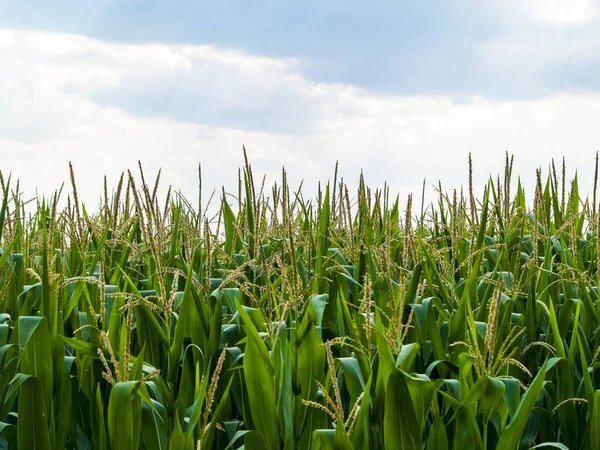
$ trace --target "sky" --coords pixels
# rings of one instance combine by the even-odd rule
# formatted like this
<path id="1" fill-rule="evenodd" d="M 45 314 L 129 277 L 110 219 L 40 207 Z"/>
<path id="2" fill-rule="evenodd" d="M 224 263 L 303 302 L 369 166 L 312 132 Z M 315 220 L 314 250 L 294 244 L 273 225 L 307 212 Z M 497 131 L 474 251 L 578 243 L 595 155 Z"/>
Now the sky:
<path id="1" fill-rule="evenodd" d="M 69 179 L 68 163 L 73 162 L 80 195 L 93 210 L 101 195 L 104 175 L 112 187 L 123 170 L 135 171 L 140 160 L 149 179 L 162 167 L 161 181 L 194 200 L 197 190 L 197 165 L 202 163 L 204 192 L 237 189 L 237 170 L 243 163 L 242 144 L 246 147 L 257 180 L 266 175 L 267 185 L 280 180 L 283 165 L 294 188 L 303 180 L 308 194 L 315 193 L 317 184 L 332 178 L 336 161 L 345 180 L 356 186 L 361 169 L 372 186 L 390 185 L 392 193 L 420 195 L 424 178 L 428 189 L 439 181 L 450 189 L 467 183 L 469 151 L 473 156 L 476 187 L 503 170 L 505 151 L 515 156 L 515 171 L 530 187 L 538 167 L 546 173 L 550 160 L 566 158 L 569 177 L 577 170 L 583 189 L 591 186 L 595 154 L 600 148 L 600 0 L 498 0 L 490 3 L 471 0 L 372 1 L 302 0 L 281 2 L 273 0 L 207 2 L 176 0 L 57 0 L 53 2 L 0 0 L 0 170 L 20 180 L 25 196 L 48 195 Z"/>

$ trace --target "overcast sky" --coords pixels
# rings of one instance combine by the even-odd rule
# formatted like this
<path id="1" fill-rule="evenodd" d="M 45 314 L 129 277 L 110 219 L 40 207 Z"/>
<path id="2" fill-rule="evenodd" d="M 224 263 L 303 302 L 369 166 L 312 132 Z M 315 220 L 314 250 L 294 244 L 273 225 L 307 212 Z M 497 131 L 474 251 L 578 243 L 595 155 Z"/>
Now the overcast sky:
<path id="1" fill-rule="evenodd" d="M 206 2 L 174 0 L 57 0 L 53 2 L 0 0 L 0 169 L 20 179 L 26 194 L 50 193 L 68 179 L 68 161 L 73 162 L 81 196 L 94 207 L 101 195 L 103 174 L 112 186 L 124 169 L 135 169 L 139 159 L 151 175 L 163 167 L 163 181 L 193 198 L 197 190 L 197 163 L 203 164 L 205 190 L 236 189 L 238 167 L 242 164 L 242 145 L 246 146 L 255 174 L 266 174 L 268 183 L 279 180 L 282 165 L 295 185 L 303 178 L 310 188 L 332 176 L 336 159 L 345 178 L 354 185 L 362 168 L 373 186 L 388 181 L 394 193 L 418 192 L 425 177 L 429 186 L 440 181 L 451 188 L 467 181 L 467 154 L 472 151 L 477 184 L 503 169 L 505 151 L 515 154 L 515 170 L 530 184 L 537 166 L 546 170 L 551 159 L 566 156 L 570 175 L 577 169 L 585 187 L 592 181 L 594 157 L 600 143 L 600 0 L 508 0 L 488 2 L 469 0 L 372 1 L 326 0 L 283 1 L 273 0 Z"/>

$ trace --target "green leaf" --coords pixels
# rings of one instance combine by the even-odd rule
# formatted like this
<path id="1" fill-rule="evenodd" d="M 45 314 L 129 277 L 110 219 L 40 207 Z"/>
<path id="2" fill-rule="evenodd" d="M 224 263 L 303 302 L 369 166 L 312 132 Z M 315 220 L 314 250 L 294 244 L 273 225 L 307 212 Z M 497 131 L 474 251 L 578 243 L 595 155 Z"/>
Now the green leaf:
<path id="1" fill-rule="evenodd" d="M 312 440 L 312 445 L 311 450 L 336 450 L 335 444 L 336 431 L 327 429 L 325 430 L 321 429 L 317 429 L 313 431 Z"/>
<path id="2" fill-rule="evenodd" d="M 108 439 L 104 412 L 105 412 L 100 386 L 97 386 L 95 394 L 95 400 L 92 404 L 91 411 L 92 445 L 94 449 L 103 450 L 108 449 Z"/>
<path id="3" fill-rule="evenodd" d="M 139 447 L 142 413 L 141 399 L 135 391 L 140 382 L 130 381 L 116 383 L 111 389 L 108 405 L 108 431 L 112 450 L 129 450 Z"/>
<path id="4" fill-rule="evenodd" d="M 594 393 L 594 400 L 591 417 L 590 424 L 590 450 L 600 450 L 600 390 L 596 390 Z"/>
<path id="5" fill-rule="evenodd" d="M 556 448 L 563 450 L 569 450 L 569 448 L 563 444 L 562 443 L 554 442 L 547 442 L 545 443 L 539 444 L 529 448 L 529 450 L 531 450 L 541 448 L 545 448 L 549 447 Z"/>
<path id="6" fill-rule="evenodd" d="M 171 450 L 175 449 L 188 450 L 193 450 L 193 445 L 186 445 L 186 439 L 181 427 L 179 420 L 179 415 L 175 413 L 174 418 L 175 424 L 169 440 L 169 449 Z"/>
<path id="7" fill-rule="evenodd" d="M 44 401 L 44 390 L 43 385 L 39 378 L 31 376 L 26 378 L 20 387 L 18 405 L 19 416 L 17 422 L 17 434 L 18 448 L 23 449 L 47 450 L 51 449 L 47 410 Z"/>
<path id="8" fill-rule="evenodd" d="M 543 386 L 546 370 L 547 361 L 541 368 L 526 392 L 523 396 L 516 412 L 509 423 L 500 436 L 498 443 L 498 448 L 509 450 L 517 450 L 520 442 L 521 436 L 524 430 L 532 410 L 541 392 Z"/>
<path id="9" fill-rule="evenodd" d="M 386 392 L 383 428 L 384 432 L 384 442 L 386 448 L 398 448 L 404 450 L 420 450 L 422 439 L 420 421 L 403 372 L 399 370 L 394 370 L 389 374 Z"/>
<path id="10" fill-rule="evenodd" d="M 244 439 L 244 446 L 238 448 L 241 449 L 256 450 L 264 450 L 266 444 L 263 435 L 259 432 L 255 430 L 241 430 L 236 432 L 225 449 L 224 450 L 230 449 L 236 441 L 243 437 Z"/>
<path id="11" fill-rule="evenodd" d="M 153 409 L 142 401 L 142 423 L 141 427 L 142 433 L 142 440 L 146 449 L 149 450 L 168 450 L 168 418 L 166 408 L 159 402 L 152 400 Z"/>
<path id="12" fill-rule="evenodd" d="M 279 437 L 274 380 L 274 368 L 268 352 L 251 319 L 240 303 L 236 301 L 237 310 L 246 326 L 247 340 L 244 356 L 243 367 L 253 421 L 255 427 L 265 438 L 266 449 L 271 450 L 279 449 Z"/>
<path id="13" fill-rule="evenodd" d="M 29 374 L 35 376 L 41 382 L 43 395 L 42 397 L 47 412 L 51 414 L 53 407 L 52 399 L 53 395 L 53 374 L 51 341 L 49 333 L 47 321 L 45 317 L 38 317 L 24 316 L 19 318 L 18 323 L 18 342 L 21 349 L 20 362 L 20 371 L 25 374 Z"/>

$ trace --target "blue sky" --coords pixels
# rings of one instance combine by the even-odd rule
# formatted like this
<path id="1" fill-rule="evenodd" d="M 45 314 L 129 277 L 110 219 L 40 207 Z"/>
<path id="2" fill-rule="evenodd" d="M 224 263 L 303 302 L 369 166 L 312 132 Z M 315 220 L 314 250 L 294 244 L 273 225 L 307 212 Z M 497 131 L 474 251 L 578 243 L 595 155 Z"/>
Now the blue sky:
<path id="1" fill-rule="evenodd" d="M 600 108 L 600 0 L 592 0 L 412 1 L 292 1 L 218 2 L 109 0 L 44 2 L 0 0 L 0 95 L 10 100 L 0 107 L 0 145 L 14 157 L 13 171 L 48 191 L 64 178 L 69 160 L 92 172 L 115 174 L 141 159 L 153 170 L 164 168 L 165 179 L 189 191 L 195 186 L 195 165 L 202 160 L 211 173 L 207 179 L 217 190 L 222 182 L 236 177 L 236 172 L 211 157 L 224 154 L 232 164 L 241 164 L 241 144 L 248 147 L 256 169 L 276 180 L 282 164 L 296 168 L 290 178 L 312 182 L 327 178 L 338 158 L 348 177 L 356 178 L 361 168 L 376 182 L 386 178 L 400 191 L 414 190 L 424 179 L 456 185 L 464 181 L 464 165 L 469 151 L 474 153 L 480 182 L 502 167 L 505 150 L 516 154 L 517 166 L 528 172 L 566 154 L 578 168 L 592 162 L 600 138 L 593 118 Z M 86 178 L 90 197 L 99 186 L 101 176 Z"/>
<path id="2" fill-rule="evenodd" d="M 3 0 L 3 25 L 71 32 L 104 39 L 138 42 L 156 41 L 174 43 L 216 43 L 221 45 L 274 56 L 336 57 L 341 56 L 371 56 L 375 44 L 382 54 L 414 48 L 452 38 L 485 38 L 497 31 L 498 22 L 492 18 L 489 10 L 477 6 L 477 2 L 467 1 L 385 1 L 367 2 L 345 1 L 253 1 L 197 2 L 177 0 L 171 1 L 73 1 L 57 0 L 49 12 L 44 1 L 17 2 Z"/>

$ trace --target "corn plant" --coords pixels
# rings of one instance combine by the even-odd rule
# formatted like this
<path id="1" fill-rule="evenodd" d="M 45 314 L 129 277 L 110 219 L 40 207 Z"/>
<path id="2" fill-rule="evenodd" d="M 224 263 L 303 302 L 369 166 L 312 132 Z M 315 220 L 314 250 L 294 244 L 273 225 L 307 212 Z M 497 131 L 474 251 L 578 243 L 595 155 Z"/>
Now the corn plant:
<path id="1" fill-rule="evenodd" d="M 270 191 L 255 181 L 248 159 L 240 170 L 237 194 L 220 193 L 218 214 L 210 219 L 202 205 L 201 182 L 197 206 L 171 188 L 159 199 L 160 173 L 149 185 L 140 163 L 139 173 L 125 172 L 111 193 L 106 185 L 94 212 L 78 200 L 75 172 L 71 166 L 71 190 L 35 200 L 35 213 L 29 214 L 18 183 L 0 172 L 0 449 L 137 449 L 413 449 L 600 449 L 600 310 L 598 292 L 600 265 L 600 220 L 595 181 L 592 201 L 579 195 L 577 176 L 567 183 L 564 160 L 560 176 L 552 162 L 546 179 L 537 171 L 534 196 L 527 198 L 523 185 L 512 177 L 512 159 L 507 156 L 503 179 L 490 177 L 482 193 L 474 193 L 470 160 L 467 192 L 438 190 L 439 198 L 417 210 L 410 195 L 405 205 L 385 188 L 372 190 L 361 177 L 355 194 L 336 172 L 312 200 L 289 188 L 285 170 Z"/>

